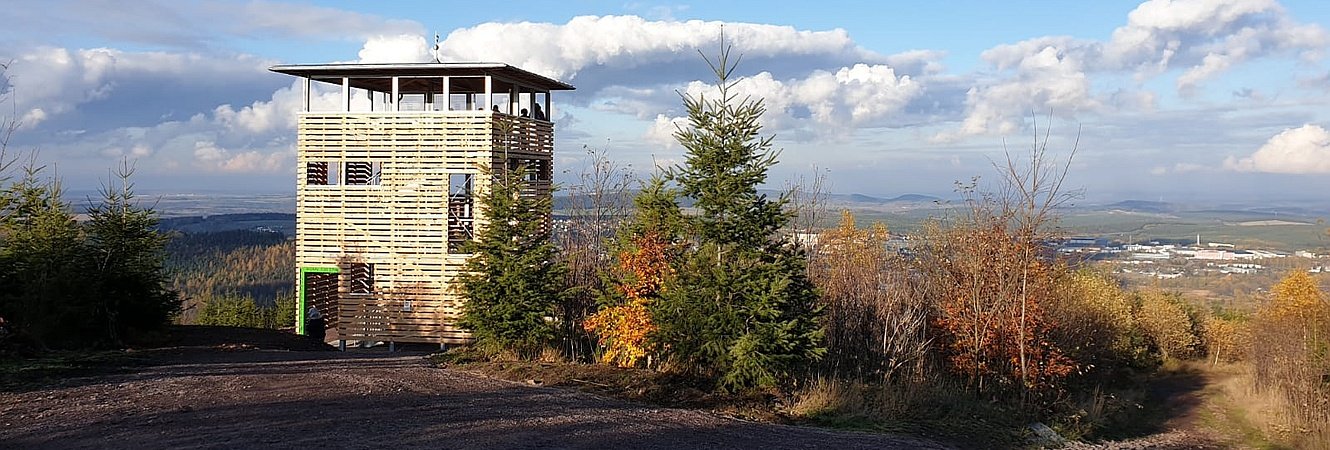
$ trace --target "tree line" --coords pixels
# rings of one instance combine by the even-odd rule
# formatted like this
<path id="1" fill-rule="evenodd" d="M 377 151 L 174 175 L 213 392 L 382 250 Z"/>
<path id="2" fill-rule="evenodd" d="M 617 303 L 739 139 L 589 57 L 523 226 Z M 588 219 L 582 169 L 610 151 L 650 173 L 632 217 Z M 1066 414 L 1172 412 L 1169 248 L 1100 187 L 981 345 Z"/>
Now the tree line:
<path id="1" fill-rule="evenodd" d="M 686 162 L 648 181 L 637 198 L 633 220 L 621 229 L 615 242 L 602 248 L 615 258 L 578 254 L 598 267 L 570 269 L 568 261 L 558 257 L 545 226 L 535 217 L 550 212 L 549 200 L 519 196 L 523 176 L 499 176 L 481 199 L 491 224 L 470 247 L 474 253 L 460 287 L 466 298 L 462 324 L 473 331 L 479 347 L 491 351 L 508 351 L 527 358 L 554 342 L 557 330 L 572 331 L 565 339 L 596 338 L 610 361 L 633 364 L 649 353 L 656 364 L 715 381 L 723 389 L 782 384 L 795 370 L 825 353 L 817 323 L 820 313 L 800 249 L 778 235 L 790 221 L 785 197 L 773 199 L 757 191 L 777 159 L 769 137 L 761 137 L 759 120 L 765 109 L 761 101 L 733 94 L 733 65 L 726 47 L 712 64 L 720 90 L 717 98 L 684 97 L 691 125 L 675 134 L 688 155 Z M 693 199 L 697 214 L 684 215 L 679 204 L 682 197 Z M 590 286 L 567 286 L 567 280 L 586 281 L 593 276 L 603 280 Z M 562 327 L 550 318 L 562 318 Z"/>
<path id="2" fill-rule="evenodd" d="M 850 213 L 811 244 L 791 239 L 791 230 L 809 228 L 807 218 L 825 214 L 817 196 L 795 190 L 773 199 L 756 191 L 779 156 L 761 130 L 762 100 L 735 95 L 729 49 L 723 47 L 717 59 L 707 59 L 717 80 L 715 95 L 682 96 L 689 120 L 674 135 L 685 151 L 684 161 L 643 181 L 630 206 L 614 200 L 629 192 L 633 180 L 601 151 L 590 150 L 591 163 L 571 187 L 567 228 L 555 237 L 531 218 L 550 211 L 548 200 L 520 197 L 522 177 L 499 177 L 481 201 L 495 225 L 471 245 L 475 255 L 459 290 L 467 297 L 462 324 L 475 331 L 478 348 L 491 356 L 533 358 L 557 348 L 565 357 L 679 373 L 704 380 L 720 392 L 774 388 L 815 414 L 877 415 L 887 420 L 912 420 L 943 404 L 964 404 L 999 420 L 1052 420 L 1065 435 L 1097 436 L 1137 414 L 1146 382 L 1171 360 L 1248 358 L 1259 348 L 1257 386 L 1284 393 L 1290 404 L 1321 405 L 1302 414 L 1310 420 L 1325 417 L 1327 364 L 1325 296 L 1304 288 L 1297 304 L 1249 316 L 1201 308 L 1179 294 L 1156 289 L 1129 290 L 1110 275 L 1057 257 L 1044 243 L 1057 236 L 1057 209 L 1079 193 L 1062 187 L 1071 159 L 1059 164 L 1049 155 L 1047 135 L 997 164 L 997 187 L 981 190 L 978 179 L 957 185 L 964 205 L 926 224 L 909 257 L 888 250 L 886 225 L 859 228 Z M 1270 305 L 1289 304 L 1283 291 L 1276 288 Z"/>
<path id="3" fill-rule="evenodd" d="M 132 180 L 134 167 L 125 160 L 100 189 L 100 198 L 88 200 L 86 219 L 80 220 L 65 199 L 60 180 L 47 174 L 46 168 L 37 162 L 37 152 L 14 152 L 9 144 L 20 124 L 15 116 L 0 117 L 0 287 L 0 356 L 31 355 L 46 349 L 117 347 L 158 332 L 174 321 L 277 327 L 290 324 L 295 316 L 290 276 L 294 258 L 292 247 L 281 235 L 220 233 L 197 235 L 171 235 L 160 230 L 158 214 L 136 196 Z M 10 91 L 2 91 L 0 102 L 10 100 Z M 0 79 L 8 67 L 0 63 Z"/>
<path id="4" fill-rule="evenodd" d="M 162 329 L 179 309 L 179 296 L 169 287 L 164 266 L 165 237 L 156 230 L 157 217 L 154 211 L 136 200 L 131 180 L 132 168 L 126 162 L 101 190 L 101 198 L 89 205 L 87 221 L 77 221 L 69 204 L 63 200 L 60 181 L 44 176 L 43 168 L 30 161 L 15 178 L 7 177 L 15 159 L 3 159 L 0 175 L 0 287 L 0 323 L 6 343 L 2 347 L 25 353 L 45 348 L 113 347 L 123 345 L 127 340 Z"/>
<path id="5" fill-rule="evenodd" d="M 233 326 L 280 329 L 294 326 L 295 306 L 293 272 L 295 265 L 295 243 L 280 233 L 245 230 L 231 230 L 199 233 L 174 233 L 166 247 L 172 287 L 181 293 L 183 304 L 177 322 L 184 324 Z"/>

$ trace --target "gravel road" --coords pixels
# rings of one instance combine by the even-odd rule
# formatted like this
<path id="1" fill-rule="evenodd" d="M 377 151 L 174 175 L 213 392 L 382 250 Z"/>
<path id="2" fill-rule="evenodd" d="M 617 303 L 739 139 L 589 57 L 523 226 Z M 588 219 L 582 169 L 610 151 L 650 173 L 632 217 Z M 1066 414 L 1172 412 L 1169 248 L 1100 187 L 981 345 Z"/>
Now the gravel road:
<path id="1" fill-rule="evenodd" d="M 56 385 L 23 392 L 0 392 L 0 448 L 471 448 L 617 448 L 640 449 L 722 448 L 912 448 L 948 448 L 942 444 L 908 437 L 836 431 L 742 421 L 700 411 L 657 408 L 575 391 L 521 384 L 431 366 L 419 354 L 249 350 L 230 351 L 214 348 L 180 348 L 154 355 L 155 363 L 131 373 L 68 379 Z"/>

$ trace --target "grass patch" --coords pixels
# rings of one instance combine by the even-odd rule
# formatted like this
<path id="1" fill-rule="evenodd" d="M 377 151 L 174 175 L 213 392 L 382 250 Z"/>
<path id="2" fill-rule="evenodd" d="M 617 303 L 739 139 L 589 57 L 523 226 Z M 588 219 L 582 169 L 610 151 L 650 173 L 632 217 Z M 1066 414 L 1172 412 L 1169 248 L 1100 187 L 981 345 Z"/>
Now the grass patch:
<path id="1" fill-rule="evenodd" d="M 896 433 L 946 441 L 975 448 L 1010 448 L 1022 445 L 1029 438 L 1024 426 L 1029 423 L 1028 415 L 1019 408 L 1002 401 L 978 399 L 962 387 L 941 383 L 929 385 L 917 384 L 898 384 L 882 385 L 836 380 L 818 380 L 806 389 L 796 394 L 785 412 L 799 422 L 812 425 L 850 430 Z"/>
<path id="2" fill-rule="evenodd" d="M 1330 448 L 1330 440 L 1318 440 L 1311 436 L 1299 436 L 1284 432 L 1291 428 L 1286 426 L 1287 416 L 1281 412 L 1283 407 L 1280 399 L 1268 392 L 1256 392 L 1253 388 L 1252 369 L 1247 363 L 1210 366 L 1206 369 L 1213 374 L 1215 381 L 1204 392 L 1207 406 L 1200 417 L 1201 426 L 1221 432 L 1235 442 L 1235 446 L 1260 449 Z M 1290 441 L 1291 445 L 1280 440 Z"/>
<path id="3" fill-rule="evenodd" d="M 771 423 L 807 425 L 839 429 L 908 435 L 959 443 L 967 447 L 1008 448 L 1025 442 L 1024 415 L 1000 402 L 975 400 L 965 390 L 948 387 L 919 388 L 904 397 L 893 391 L 857 384 L 816 382 L 792 394 L 769 390 L 751 390 L 734 394 L 718 392 L 710 381 L 664 372 L 599 364 L 572 363 L 550 358 L 540 361 L 522 361 L 500 355 L 486 355 L 468 346 L 431 356 L 431 361 L 440 366 L 536 386 L 548 386 L 572 389 L 625 400 L 665 407 L 709 410 L 720 414 Z"/>
<path id="4" fill-rule="evenodd" d="M 1252 422 L 1248 417 L 1247 411 L 1232 404 L 1231 400 L 1225 394 L 1212 392 L 1207 395 L 1208 400 L 1215 406 L 1200 413 L 1200 420 L 1202 425 L 1212 430 L 1224 430 L 1227 435 L 1235 440 L 1237 447 L 1268 450 L 1289 449 L 1294 448 L 1269 441 L 1261 429 Z"/>
<path id="5" fill-rule="evenodd" d="M 555 358 L 546 358 L 542 361 L 523 361 L 501 355 L 485 355 L 469 347 L 462 347 L 431 356 L 431 360 L 438 366 L 478 373 L 497 378 L 538 386 L 550 386 L 568 388 L 638 402 L 670 407 L 711 409 L 752 418 L 763 418 L 758 405 L 770 402 L 775 396 L 774 392 L 756 391 L 738 394 L 715 393 L 712 385 L 708 381 L 690 377 L 644 369 L 622 368 L 609 365 L 566 362 Z"/>

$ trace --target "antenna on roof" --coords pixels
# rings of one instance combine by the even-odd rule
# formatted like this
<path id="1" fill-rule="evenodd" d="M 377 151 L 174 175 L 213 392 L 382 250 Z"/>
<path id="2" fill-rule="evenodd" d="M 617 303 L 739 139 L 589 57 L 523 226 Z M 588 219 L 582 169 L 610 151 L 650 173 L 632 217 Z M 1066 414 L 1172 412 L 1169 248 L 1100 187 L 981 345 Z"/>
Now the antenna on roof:
<path id="1" fill-rule="evenodd" d="M 439 34 L 436 33 L 433 47 L 431 52 L 433 59 L 433 63 L 440 63 L 441 61 L 440 55 L 441 49 L 441 42 Z"/>

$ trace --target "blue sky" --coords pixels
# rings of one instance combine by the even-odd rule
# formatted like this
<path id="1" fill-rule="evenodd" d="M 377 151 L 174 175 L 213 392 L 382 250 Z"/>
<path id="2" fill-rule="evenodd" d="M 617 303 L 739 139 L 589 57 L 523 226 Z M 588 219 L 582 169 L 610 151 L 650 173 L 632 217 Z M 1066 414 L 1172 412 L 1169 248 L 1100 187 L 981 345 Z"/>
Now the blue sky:
<path id="1" fill-rule="evenodd" d="M 740 70 L 742 91 L 765 98 L 770 111 L 764 122 L 782 150 L 782 164 L 772 173 L 772 187 L 816 171 L 830 174 L 835 192 L 890 196 L 911 192 L 948 195 L 953 181 L 994 175 L 991 163 L 1005 148 L 1021 151 L 1052 114 L 1051 150 L 1063 157 L 1080 135 L 1069 183 L 1084 188 L 1088 199 L 1215 200 L 1326 199 L 1330 174 L 1330 7 L 1319 1 L 1211 0 L 1129 2 L 967 1 L 931 2 L 527 2 L 478 8 L 474 2 L 92 1 L 18 1 L 0 12 L 0 61 L 11 61 L 3 87 L 9 95 L 0 117 L 21 122 L 9 151 L 33 150 L 73 189 L 94 188 L 120 157 L 137 161 L 139 186 L 156 191 L 293 191 L 295 80 L 265 71 L 272 64 L 344 61 L 426 61 L 436 32 L 445 40 L 441 56 L 449 60 L 499 60 L 578 85 L 578 92 L 556 97 L 558 171 L 578 172 L 584 164 L 583 145 L 606 149 L 617 160 L 641 173 L 682 159 L 669 135 L 681 114 L 677 92 L 702 93 L 711 88 L 696 50 L 713 51 L 721 25 L 746 60 Z"/>

